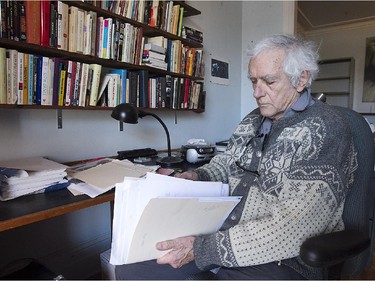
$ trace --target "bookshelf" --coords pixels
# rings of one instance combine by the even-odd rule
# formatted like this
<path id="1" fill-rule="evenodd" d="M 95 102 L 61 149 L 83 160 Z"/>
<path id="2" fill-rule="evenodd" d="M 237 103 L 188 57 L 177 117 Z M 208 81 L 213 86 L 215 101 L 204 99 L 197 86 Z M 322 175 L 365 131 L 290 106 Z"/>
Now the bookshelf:
<path id="1" fill-rule="evenodd" d="M 90 35 L 96 39 L 91 39 L 91 42 L 96 42 L 96 48 L 92 47 L 93 51 L 87 53 L 66 48 L 65 49 L 50 45 L 44 46 L 39 44 L 29 43 L 20 39 L 16 40 L 7 34 L 4 35 L 3 28 L 0 38 L 0 48 L 8 50 L 16 50 L 17 52 L 29 55 L 31 54 L 35 57 L 46 57 L 63 63 L 71 62 L 90 65 L 95 64 L 100 66 L 101 71 L 98 89 L 103 81 L 103 77 L 114 69 L 123 70 L 127 72 L 147 73 L 148 79 L 161 80 L 167 77 L 173 81 L 177 81 L 183 85 L 188 81 L 190 85 L 199 85 L 197 95 L 204 99 L 203 82 L 203 60 L 201 57 L 200 67 L 202 70 L 192 73 L 185 70 L 187 59 L 186 55 L 179 53 L 181 56 L 178 63 L 182 65 L 178 71 L 170 67 L 171 60 L 175 58 L 170 52 L 170 42 L 178 42 L 182 46 L 192 50 L 202 50 L 203 46 L 201 42 L 181 37 L 175 32 L 169 31 L 160 25 L 153 26 L 145 20 L 139 21 L 116 12 L 105 6 L 105 3 L 120 3 L 124 1 L 46 1 L 57 6 L 59 2 L 64 4 L 70 8 L 75 7 L 85 15 L 89 14 L 96 14 L 92 24 L 96 26 L 96 33 Z M 113 57 L 109 58 L 105 58 L 98 55 L 98 42 L 101 37 L 97 35 L 100 28 L 98 18 L 107 19 L 111 19 L 113 28 L 117 27 L 122 24 L 128 24 L 141 35 L 130 39 L 141 41 L 140 38 L 144 38 L 133 53 L 133 61 L 128 61 Z M 113 106 L 109 107 L 107 102 L 103 104 L 88 105 L 87 101 L 82 104 L 48 104 L 36 102 L 34 97 L 34 101 L 24 102 L 19 102 L 20 98 L 14 103 L 8 101 L 0 104 L 0 108 L 4 108 L 11 109 L 15 108 L 30 109 L 58 109 L 61 117 L 61 110 L 112 110 Z M 165 37 L 164 42 L 168 42 L 166 52 L 168 68 L 162 69 L 143 64 L 142 60 L 144 43 L 150 38 L 161 37 Z M 186 99 L 184 104 L 178 102 L 175 104 L 171 102 L 166 105 L 157 104 L 152 106 L 150 102 L 145 106 L 137 103 L 136 106 L 150 110 L 175 111 L 185 111 L 204 112 L 204 100 L 198 100 L 192 105 L 186 104 Z M 172 7 L 176 6 L 180 7 L 179 12 L 183 12 L 183 17 L 198 15 L 201 12 L 182 1 L 156 1 L 163 4 L 168 2 Z M 1 5 L 2 19 L 7 18 L 7 14 L 4 18 L 4 13 L 9 13 L 9 9 L 13 9 L 13 7 L 4 7 L 6 1 L 2 1 Z M 61 88 L 63 84 L 66 86 L 67 77 L 57 83 L 59 89 L 57 90 L 58 94 L 66 95 Z M 126 92 L 122 93 L 117 90 L 115 94 L 123 96 L 117 98 L 116 104 L 130 101 L 123 99 Z M 50 21 L 59 26 L 57 9 L 50 10 L 55 12 L 56 18 L 52 15 Z M 115 49 L 113 44 L 118 42 L 117 39 L 112 39 L 109 44 L 112 51 Z M 52 95 L 52 88 L 56 86 L 51 78 L 50 94 Z M 160 21 L 167 12 L 161 13 L 159 7 Z M 57 31 L 60 27 L 52 27 L 52 24 L 49 29 Z M 191 93 L 196 89 L 188 89 L 189 99 Z M 139 91 L 140 85 L 137 84 L 137 94 L 139 99 Z M 138 1 L 125 1 L 129 3 L 141 3 Z M 64 75 L 68 75 L 68 69 L 64 69 Z M 58 73 L 60 80 L 62 75 L 60 69 Z M 85 98 L 89 93 L 83 90 Z M 129 79 L 125 84 L 130 88 Z M 24 1 L 11 1 L 10 2 L 20 3 Z M 182 25 L 182 20 L 179 20 L 178 25 Z M 7 95 L 9 95 L 9 88 L 6 88 Z M 9 68 L 7 67 L 7 76 L 9 76 Z M 138 51 L 138 61 L 135 60 L 137 53 Z M 117 29 L 111 34 L 116 35 Z M 22 19 L 20 28 L 22 33 Z M 11 74 L 17 75 L 15 70 Z M 183 86 L 178 85 L 181 91 Z M 118 89 L 121 84 L 116 84 Z M 154 1 L 142 1 L 145 3 Z M 55 39 L 58 35 L 53 35 Z M 54 68 L 49 68 L 50 72 Z M 77 79 L 82 78 L 77 75 Z M 63 67 L 67 67 L 66 63 Z M 150 84 L 146 87 L 151 87 Z M 56 77 L 56 70 L 54 74 Z"/>
<path id="2" fill-rule="evenodd" d="M 352 108 L 353 102 L 353 90 L 354 68 L 354 58 L 339 58 L 337 59 L 331 59 L 323 60 L 319 61 L 320 71 L 317 78 L 312 85 L 312 94 L 317 95 L 320 93 L 324 93 L 329 104 Z"/>

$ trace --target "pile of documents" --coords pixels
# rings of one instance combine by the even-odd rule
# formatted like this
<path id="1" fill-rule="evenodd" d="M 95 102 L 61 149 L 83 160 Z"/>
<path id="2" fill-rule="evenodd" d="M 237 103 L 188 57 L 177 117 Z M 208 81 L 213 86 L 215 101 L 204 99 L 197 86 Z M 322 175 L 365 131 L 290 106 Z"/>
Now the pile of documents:
<path id="1" fill-rule="evenodd" d="M 149 172 L 155 172 L 160 166 L 147 166 L 139 164 L 135 164 L 128 160 L 121 160 L 110 158 L 102 158 L 96 160 L 90 161 L 70 167 L 69 167 L 68 172 L 70 184 L 69 189 L 74 195 L 85 194 L 93 198 L 114 188 L 116 184 L 122 182 L 125 177 L 143 177 Z"/>
<path id="2" fill-rule="evenodd" d="M 184 236 L 206 234 L 217 231 L 242 197 L 228 196 L 229 190 L 228 185 L 220 182 L 212 182 L 192 181 L 148 172 L 145 178 L 125 178 L 123 182 L 116 184 L 115 192 L 112 245 L 110 263 L 114 265 L 128 264 L 158 258 L 166 253 L 156 250 L 155 246 L 157 242 Z"/>
<path id="3" fill-rule="evenodd" d="M 68 181 L 63 178 L 67 175 L 66 170 L 67 166 L 61 164 L 41 157 L 30 157 L 32 158 L 27 158 L 0 162 L 0 177 L 1 181 L 0 192 L 0 200 L 4 201 L 16 198 L 28 194 L 63 188 L 67 187 Z"/>

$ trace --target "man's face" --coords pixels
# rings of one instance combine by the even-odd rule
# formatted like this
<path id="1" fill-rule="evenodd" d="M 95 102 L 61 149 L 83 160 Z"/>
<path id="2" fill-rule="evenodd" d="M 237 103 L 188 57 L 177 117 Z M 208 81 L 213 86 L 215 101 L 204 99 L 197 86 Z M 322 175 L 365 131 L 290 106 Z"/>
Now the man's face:
<path id="1" fill-rule="evenodd" d="M 250 61 L 249 66 L 249 77 L 252 83 L 254 92 L 253 95 L 256 100 L 262 115 L 271 119 L 276 120 L 283 116 L 283 112 L 287 109 L 298 99 L 299 95 L 297 89 L 293 88 L 290 82 L 284 72 L 282 66 L 285 56 L 285 52 L 282 50 L 273 50 L 271 51 L 265 51 Z"/>

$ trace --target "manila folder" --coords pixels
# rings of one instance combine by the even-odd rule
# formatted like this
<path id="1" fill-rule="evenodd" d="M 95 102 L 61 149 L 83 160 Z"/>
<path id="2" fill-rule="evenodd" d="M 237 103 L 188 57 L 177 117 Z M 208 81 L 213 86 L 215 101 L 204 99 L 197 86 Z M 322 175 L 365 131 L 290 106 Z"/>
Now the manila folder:
<path id="1" fill-rule="evenodd" d="M 137 225 L 133 235 L 126 261 L 127 264 L 158 258 L 167 253 L 156 249 L 156 243 L 165 240 L 186 236 L 207 234 L 215 232 L 220 228 L 224 221 L 236 205 L 240 201 L 241 197 L 228 196 L 230 197 L 211 197 L 189 198 L 155 198 L 151 199 L 145 208 Z"/>

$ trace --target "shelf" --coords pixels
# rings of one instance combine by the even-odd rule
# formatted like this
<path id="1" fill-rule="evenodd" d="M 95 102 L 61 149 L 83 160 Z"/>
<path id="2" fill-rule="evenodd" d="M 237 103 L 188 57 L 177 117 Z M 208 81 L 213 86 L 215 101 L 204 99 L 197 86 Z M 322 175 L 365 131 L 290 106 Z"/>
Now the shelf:
<path id="1" fill-rule="evenodd" d="M 55 47 L 48 47 L 5 38 L 0 38 L 0 47 L 7 49 L 13 49 L 23 53 L 52 58 L 56 58 L 72 62 L 79 62 L 87 64 L 98 64 L 105 68 L 104 72 L 110 69 L 125 69 L 131 71 L 129 72 L 144 70 L 148 73 L 148 77 L 153 79 L 157 77 L 161 77 L 169 75 L 177 79 L 181 78 L 185 78 L 195 82 L 203 81 L 205 77 L 200 77 L 183 74 L 164 70 L 144 65 L 139 65 L 138 60 L 134 60 L 136 64 L 119 61 L 112 59 L 100 58 L 95 56 L 59 49 Z M 76 1 L 62 0 L 69 6 L 73 6 L 85 11 L 94 11 L 98 17 L 117 19 L 119 22 L 128 23 L 135 27 L 142 28 L 142 36 L 147 37 L 162 36 L 170 40 L 177 40 L 186 46 L 194 48 L 203 48 L 202 44 L 193 40 L 183 38 L 155 27 L 130 19 L 89 3 L 81 1 Z M 0 104 L 0 109 L 38 109 L 57 110 L 59 119 L 62 119 L 62 110 L 99 111 L 112 110 L 112 107 L 89 106 L 56 106 L 44 105 Z M 201 12 L 182 1 L 174 1 L 174 3 L 184 7 L 184 17 L 202 14 Z M 194 109 L 146 108 L 141 109 L 152 111 L 172 111 L 176 112 L 181 111 L 191 111 L 199 113 L 204 112 L 204 109 Z"/>
<path id="2" fill-rule="evenodd" d="M 15 49 L 23 52 L 28 53 L 50 57 L 57 57 L 63 59 L 75 61 L 79 61 L 84 63 L 93 64 L 100 64 L 104 67 L 121 69 L 136 70 L 148 70 L 151 74 L 160 75 L 171 75 L 175 77 L 188 78 L 194 80 L 204 80 L 204 77 L 198 77 L 177 73 L 167 71 L 143 65 L 138 65 L 107 59 L 100 58 L 89 55 L 85 55 L 78 53 L 71 52 L 50 47 L 41 47 L 40 45 L 30 44 L 25 42 L 15 41 L 10 39 L 0 38 L 0 46 L 4 48 L 11 49 Z"/>
<path id="3" fill-rule="evenodd" d="M 50 110 L 68 110 L 91 111 L 110 111 L 114 109 L 115 108 L 110 107 L 90 106 L 85 107 L 77 106 L 63 106 L 31 105 L 25 105 L 13 104 L 15 105 L 7 104 L 0 104 L 0 109 L 27 109 Z M 139 108 L 139 109 L 147 111 L 154 111 L 163 112 L 161 111 L 170 112 L 189 112 L 189 111 L 193 112 L 200 113 L 204 112 L 204 109 L 181 109 L 161 108 Z"/>
<path id="4" fill-rule="evenodd" d="M 98 16 L 116 18 L 124 22 L 132 24 L 134 26 L 143 28 L 143 35 L 148 37 L 163 36 L 173 40 L 178 40 L 187 45 L 191 47 L 198 48 L 202 48 L 203 45 L 193 40 L 186 39 L 157 28 L 149 26 L 149 25 L 135 21 L 131 19 L 122 16 L 100 8 L 88 3 L 75 1 L 63 1 L 71 6 L 75 6 L 81 9 L 89 11 L 90 10 L 96 12 Z M 185 7 L 184 13 L 184 17 L 188 16 L 192 16 L 200 14 L 201 12 L 181 1 L 173 1 Z"/>

